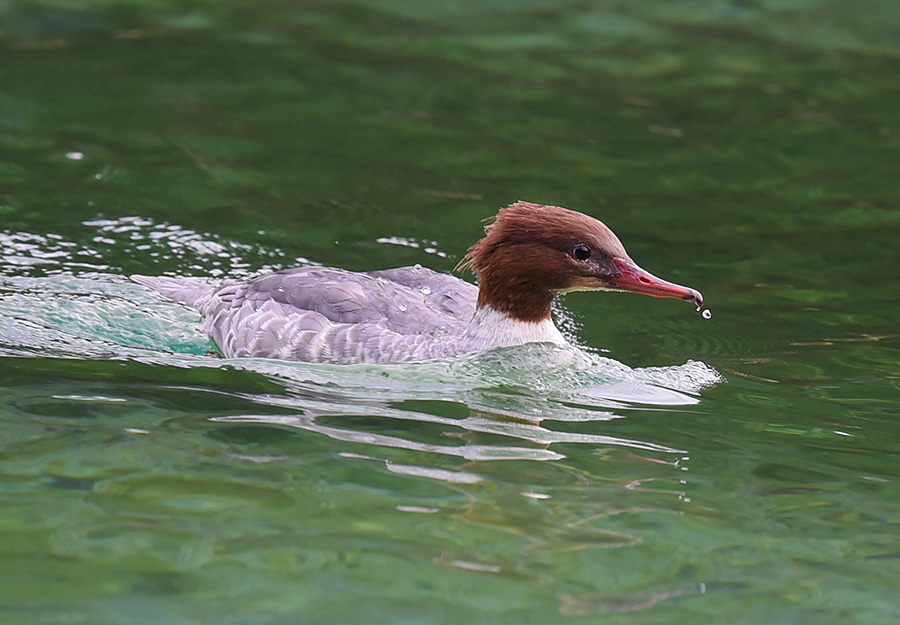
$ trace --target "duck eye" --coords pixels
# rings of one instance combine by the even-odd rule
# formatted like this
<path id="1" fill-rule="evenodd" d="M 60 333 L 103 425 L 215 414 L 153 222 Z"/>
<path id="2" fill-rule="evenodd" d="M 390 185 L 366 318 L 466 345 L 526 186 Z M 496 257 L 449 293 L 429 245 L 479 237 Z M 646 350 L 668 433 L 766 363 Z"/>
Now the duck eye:
<path id="1" fill-rule="evenodd" d="M 582 261 L 587 260 L 591 255 L 591 249 L 584 245 L 579 245 L 574 248 L 572 253 L 573 257 L 577 260 Z"/>

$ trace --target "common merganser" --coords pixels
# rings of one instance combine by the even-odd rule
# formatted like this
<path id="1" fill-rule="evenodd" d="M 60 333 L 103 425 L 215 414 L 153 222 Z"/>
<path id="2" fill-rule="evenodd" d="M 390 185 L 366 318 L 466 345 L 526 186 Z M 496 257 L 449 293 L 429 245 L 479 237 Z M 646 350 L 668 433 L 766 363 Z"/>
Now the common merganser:
<path id="1" fill-rule="evenodd" d="M 360 273 L 328 267 L 301 267 L 274 272 L 245 282 L 212 284 L 194 279 L 135 275 L 131 278 L 172 300 L 197 308 L 204 317 L 203 330 L 211 336 L 225 357 L 253 357 L 325 363 L 386 363 L 430 359 L 534 342 L 567 343 L 551 319 L 551 304 L 556 296 L 572 291 L 628 291 L 657 297 L 684 299 L 702 307 L 703 299 L 698 291 L 661 280 L 634 264 L 614 233 L 597 219 L 560 207 L 518 202 L 500 210 L 485 228 L 485 236 L 471 247 L 456 268 L 473 270 L 480 286 L 418 266 Z"/>

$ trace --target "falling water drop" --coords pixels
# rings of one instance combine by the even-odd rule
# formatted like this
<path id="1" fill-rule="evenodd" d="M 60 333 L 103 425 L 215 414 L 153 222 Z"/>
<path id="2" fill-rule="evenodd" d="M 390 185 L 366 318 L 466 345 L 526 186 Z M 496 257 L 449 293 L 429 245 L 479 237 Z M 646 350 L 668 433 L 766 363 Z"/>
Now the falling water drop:
<path id="1" fill-rule="evenodd" d="M 712 312 L 708 309 L 704 309 L 701 314 L 703 318 L 709 320 L 712 316 Z"/>

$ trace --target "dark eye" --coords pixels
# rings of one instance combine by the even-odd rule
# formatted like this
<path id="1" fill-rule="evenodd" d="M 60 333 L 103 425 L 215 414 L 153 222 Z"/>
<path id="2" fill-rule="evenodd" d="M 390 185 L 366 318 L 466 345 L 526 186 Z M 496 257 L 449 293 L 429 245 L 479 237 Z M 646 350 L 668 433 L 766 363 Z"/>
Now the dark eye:
<path id="1" fill-rule="evenodd" d="M 581 261 L 587 260 L 591 255 L 591 249 L 584 245 L 577 245 L 573 250 L 572 254 L 575 259 Z"/>

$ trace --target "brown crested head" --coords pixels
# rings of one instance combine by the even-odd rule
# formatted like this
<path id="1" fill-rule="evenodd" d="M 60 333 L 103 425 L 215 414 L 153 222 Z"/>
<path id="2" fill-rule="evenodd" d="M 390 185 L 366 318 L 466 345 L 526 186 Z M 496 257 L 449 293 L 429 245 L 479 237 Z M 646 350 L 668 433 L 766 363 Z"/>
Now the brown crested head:
<path id="1" fill-rule="evenodd" d="M 456 269 L 471 269 L 479 279 L 478 305 L 491 307 L 521 321 L 538 321 L 549 318 L 552 301 L 557 294 L 575 290 L 616 290 L 638 292 L 658 297 L 670 297 L 693 300 L 699 307 L 703 299 L 697 291 L 663 281 L 642 270 L 629 258 L 617 236 L 599 220 L 568 209 L 519 201 L 502 209 L 485 228 L 486 235 L 469 249 Z"/>

